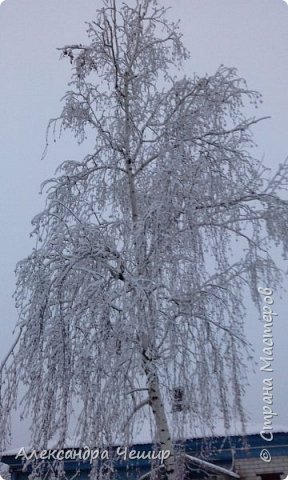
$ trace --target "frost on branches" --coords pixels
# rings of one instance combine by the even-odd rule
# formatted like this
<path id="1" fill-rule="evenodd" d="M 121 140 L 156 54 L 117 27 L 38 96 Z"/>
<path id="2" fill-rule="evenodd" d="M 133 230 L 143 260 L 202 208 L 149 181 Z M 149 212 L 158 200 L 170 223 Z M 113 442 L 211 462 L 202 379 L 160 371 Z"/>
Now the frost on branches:
<path id="1" fill-rule="evenodd" d="M 76 417 L 79 444 L 101 447 L 117 443 L 128 444 L 143 421 L 150 419 L 154 439 L 162 449 L 172 451 L 164 465 L 168 480 L 177 478 L 172 440 L 202 428 L 207 433 L 221 419 L 227 432 L 233 415 L 245 420 L 241 402 L 245 377 L 245 366 L 249 350 L 243 331 L 244 307 L 243 296 L 249 286 L 254 302 L 258 300 L 257 287 L 268 279 L 270 284 L 279 282 L 280 274 L 269 254 L 269 243 L 281 244 L 287 255 L 287 202 L 278 197 L 288 180 L 288 166 L 286 161 L 270 179 L 260 161 L 251 156 L 252 137 L 251 128 L 258 120 L 243 113 L 246 104 L 257 104 L 260 95 L 249 89 L 233 68 L 221 67 L 211 76 L 178 79 L 172 74 L 188 56 L 176 25 L 167 23 L 164 10 L 153 0 L 137 0 L 133 8 L 127 5 L 118 8 L 114 0 L 107 0 L 88 30 L 89 44 L 63 46 L 62 54 L 69 57 L 73 73 L 60 118 L 50 122 L 50 127 L 71 130 L 80 142 L 94 134 L 96 148 L 80 162 L 64 161 L 55 176 L 44 184 L 47 194 L 46 209 L 33 220 L 36 246 L 31 255 L 17 265 L 16 303 L 19 313 L 20 334 L 1 368 L 3 378 L 1 404 L 2 433 L 9 434 L 9 413 L 16 404 L 16 391 L 22 383 L 26 394 L 22 400 L 25 415 L 32 416 L 32 445 L 43 448 L 52 437 L 59 447 L 65 444 L 73 412 Z"/>

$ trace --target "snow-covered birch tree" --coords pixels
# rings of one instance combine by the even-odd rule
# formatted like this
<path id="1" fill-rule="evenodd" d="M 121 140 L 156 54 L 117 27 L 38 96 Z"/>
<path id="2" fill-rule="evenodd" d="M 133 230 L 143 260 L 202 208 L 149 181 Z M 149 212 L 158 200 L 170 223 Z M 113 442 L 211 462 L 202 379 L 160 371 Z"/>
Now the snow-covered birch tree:
<path id="1" fill-rule="evenodd" d="M 132 441 L 137 427 L 147 418 L 151 423 L 155 442 L 172 453 L 164 464 L 168 480 L 177 478 L 174 437 L 211 429 L 220 420 L 227 432 L 236 414 L 244 424 L 245 416 L 241 401 L 244 391 L 246 362 L 250 354 L 243 327 L 245 312 L 243 297 L 250 290 L 254 302 L 258 301 L 257 288 L 269 279 L 269 285 L 279 283 L 280 273 L 269 253 L 271 241 L 283 247 L 283 255 L 287 254 L 287 202 L 279 196 L 287 185 L 288 166 L 285 161 L 272 176 L 252 154 L 252 127 L 260 120 L 246 115 L 260 99 L 260 94 L 250 90 L 234 69 L 222 66 L 212 75 L 179 78 L 181 63 L 188 58 L 177 25 L 166 21 L 165 10 L 154 0 L 138 0 L 119 6 L 115 0 L 105 0 L 96 20 L 89 23 L 87 44 L 71 44 L 61 48 L 62 56 L 71 59 L 72 75 L 61 115 L 48 126 L 48 139 L 58 128 L 71 130 L 80 143 L 93 136 L 96 148 L 81 161 L 63 161 L 54 177 L 43 184 L 47 197 L 46 209 L 33 220 L 36 245 L 32 254 L 17 265 L 16 305 L 19 311 L 19 337 L 2 366 L 1 420 L 3 433 L 9 431 L 8 413 L 15 406 L 18 386 L 24 383 L 23 414 L 31 416 L 33 445 L 44 448 L 51 438 L 56 438 L 60 447 L 65 443 L 72 417 L 76 415 L 79 444 L 102 446 Z"/>

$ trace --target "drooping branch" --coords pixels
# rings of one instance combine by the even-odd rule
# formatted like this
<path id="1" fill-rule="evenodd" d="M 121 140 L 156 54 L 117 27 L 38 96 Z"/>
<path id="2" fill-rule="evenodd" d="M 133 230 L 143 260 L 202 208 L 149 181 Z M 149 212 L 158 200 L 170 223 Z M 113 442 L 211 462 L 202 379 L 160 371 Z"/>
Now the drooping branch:
<path id="1" fill-rule="evenodd" d="M 21 337 L 23 327 L 20 327 L 18 334 L 14 342 L 3 360 L 0 365 L 0 375 L 1 375 L 11 355 L 13 355 L 15 349 Z"/>
<path id="2" fill-rule="evenodd" d="M 181 455 L 190 462 L 195 465 L 196 465 L 205 471 L 210 471 L 216 474 L 227 476 L 238 479 L 240 478 L 240 475 L 232 471 L 227 469 L 203 460 L 197 457 L 192 456 L 188 454 L 185 453 Z"/>

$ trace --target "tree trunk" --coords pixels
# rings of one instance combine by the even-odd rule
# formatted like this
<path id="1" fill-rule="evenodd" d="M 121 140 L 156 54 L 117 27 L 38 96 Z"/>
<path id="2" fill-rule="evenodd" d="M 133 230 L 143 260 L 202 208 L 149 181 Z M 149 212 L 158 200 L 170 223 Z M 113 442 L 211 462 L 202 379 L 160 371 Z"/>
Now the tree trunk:
<path id="1" fill-rule="evenodd" d="M 169 451 L 170 453 L 169 457 L 164 460 L 164 464 L 167 477 L 168 480 L 175 480 L 176 476 L 175 467 L 175 459 L 171 436 L 163 402 L 159 386 L 159 380 L 154 368 L 153 363 L 147 354 L 147 350 L 144 348 L 142 353 L 143 359 L 144 369 L 147 379 L 149 402 L 155 419 L 156 429 L 161 450 Z"/>

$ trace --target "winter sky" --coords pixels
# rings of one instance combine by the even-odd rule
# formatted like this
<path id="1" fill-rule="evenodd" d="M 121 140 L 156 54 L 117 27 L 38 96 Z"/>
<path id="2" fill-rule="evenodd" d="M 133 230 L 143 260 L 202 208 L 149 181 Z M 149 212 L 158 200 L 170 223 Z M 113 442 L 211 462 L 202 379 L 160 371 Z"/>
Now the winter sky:
<path id="1" fill-rule="evenodd" d="M 14 269 L 17 261 L 24 257 L 31 251 L 33 240 L 28 236 L 31 229 L 30 219 L 44 206 L 44 198 L 38 195 L 40 183 L 51 175 L 61 161 L 69 158 L 78 159 L 87 151 L 87 146 L 78 147 L 73 138 L 67 135 L 55 143 L 50 144 L 46 158 L 40 160 L 45 144 L 45 132 L 48 120 L 61 112 L 60 99 L 65 92 L 70 73 L 70 66 L 67 60 L 59 62 L 59 53 L 55 48 L 71 43 L 86 42 L 84 22 L 94 18 L 96 8 L 102 5 L 100 0 L 0 0 L 0 124 L 1 138 L 0 147 L 1 169 L 0 185 L 1 249 L 1 270 L 2 286 L 0 294 L 1 317 L 0 362 L 8 350 L 17 316 L 12 296 L 15 286 Z M 264 102 L 257 114 L 272 117 L 254 128 L 257 145 L 257 155 L 264 158 L 265 164 L 272 169 L 288 155 L 288 5 L 282 0 L 165 0 L 165 4 L 173 6 L 168 16 L 180 20 L 185 43 L 191 53 L 191 58 L 185 67 L 185 74 L 197 74 L 213 73 L 220 64 L 237 67 L 239 74 L 247 80 L 249 87 L 258 90 L 263 94 Z M 274 327 L 274 411 L 279 414 L 274 420 L 274 427 L 281 426 L 288 428 L 287 400 L 288 394 L 287 370 L 288 320 L 287 308 L 288 302 L 287 283 L 283 292 L 274 291 L 274 308 L 278 315 Z M 259 432 L 263 423 L 262 379 L 263 373 L 256 364 L 254 375 L 251 367 L 250 384 L 245 401 L 246 409 L 250 416 L 250 429 Z M 255 349 L 255 362 L 261 356 L 263 328 L 258 315 L 247 298 L 247 319 L 246 332 Z M 17 447 L 27 443 L 28 422 L 20 422 L 15 418 L 13 446 Z M 275 249 L 275 254 L 287 272 L 287 267 Z M 273 289 L 273 285 L 258 285 L 269 287 Z"/>

